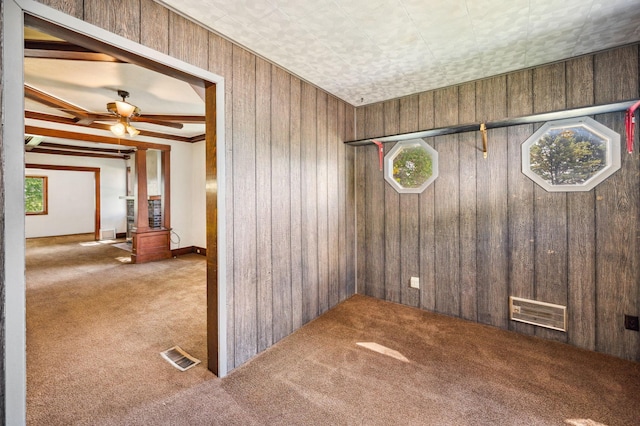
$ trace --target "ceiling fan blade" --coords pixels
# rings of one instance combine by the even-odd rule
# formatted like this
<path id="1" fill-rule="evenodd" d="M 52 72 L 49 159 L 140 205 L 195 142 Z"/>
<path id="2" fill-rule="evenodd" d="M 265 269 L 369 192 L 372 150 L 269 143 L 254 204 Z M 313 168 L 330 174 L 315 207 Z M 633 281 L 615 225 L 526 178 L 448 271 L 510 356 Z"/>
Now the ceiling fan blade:
<path id="1" fill-rule="evenodd" d="M 24 88 L 25 97 L 41 104 L 65 111 L 78 119 L 77 124 L 87 125 L 92 123 L 94 120 L 91 116 L 90 112 L 82 108 L 67 102 L 62 99 L 39 90 L 26 84 L 25 83 Z"/>
<path id="2" fill-rule="evenodd" d="M 142 116 L 148 119 L 164 121 L 170 122 L 187 123 L 205 123 L 205 115 L 198 115 L 166 114 L 142 114 Z"/>
<path id="3" fill-rule="evenodd" d="M 183 124 L 181 123 L 162 120 L 151 118 L 147 117 L 143 115 L 141 116 L 134 116 L 129 119 L 133 122 L 143 122 L 158 125 L 169 127 L 177 129 L 183 129 Z"/>

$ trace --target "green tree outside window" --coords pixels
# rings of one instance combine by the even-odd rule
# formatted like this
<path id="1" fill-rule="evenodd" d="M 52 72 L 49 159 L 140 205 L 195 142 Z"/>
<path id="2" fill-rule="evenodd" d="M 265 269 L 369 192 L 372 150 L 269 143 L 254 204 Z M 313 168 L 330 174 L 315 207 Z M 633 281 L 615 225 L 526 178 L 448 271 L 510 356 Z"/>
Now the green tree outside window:
<path id="1" fill-rule="evenodd" d="M 25 212 L 30 215 L 37 214 L 47 214 L 47 176 L 25 176 Z"/>
<path id="2" fill-rule="evenodd" d="M 560 129 L 548 132 L 535 144 L 530 148 L 530 169 L 552 185 L 573 184 L 582 184 L 606 166 L 606 141 L 580 127 L 576 127 L 572 129 Z"/>

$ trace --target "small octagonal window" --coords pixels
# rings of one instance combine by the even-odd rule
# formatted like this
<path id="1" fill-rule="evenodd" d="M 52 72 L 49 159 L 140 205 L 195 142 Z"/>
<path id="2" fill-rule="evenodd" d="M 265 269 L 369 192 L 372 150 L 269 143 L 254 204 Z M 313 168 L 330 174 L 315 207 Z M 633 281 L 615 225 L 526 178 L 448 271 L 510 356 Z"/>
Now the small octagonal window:
<path id="1" fill-rule="evenodd" d="M 385 170 L 384 172 L 385 180 L 400 193 L 420 193 L 438 177 L 438 153 L 429 145 L 421 139 L 410 140 L 398 142 L 393 148 L 385 157 Z"/>
<path id="2" fill-rule="evenodd" d="M 547 191 L 589 191 L 620 168 L 620 138 L 619 134 L 588 117 L 574 119 L 562 120 L 546 123 L 522 144 L 522 172 Z"/>

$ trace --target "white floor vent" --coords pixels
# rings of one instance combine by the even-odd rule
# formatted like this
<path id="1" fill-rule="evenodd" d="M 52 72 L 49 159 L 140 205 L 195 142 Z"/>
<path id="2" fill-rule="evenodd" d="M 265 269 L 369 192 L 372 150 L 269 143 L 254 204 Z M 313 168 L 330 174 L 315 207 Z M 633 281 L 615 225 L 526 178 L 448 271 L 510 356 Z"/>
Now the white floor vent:
<path id="1" fill-rule="evenodd" d="M 548 328 L 566 332 L 566 306 L 515 297 L 511 296 L 509 299 L 509 305 L 510 319 L 513 320 Z"/>
<path id="2" fill-rule="evenodd" d="M 172 365 L 179 370 L 184 371 L 200 363 L 201 361 L 191 356 L 178 346 L 175 346 L 160 353 L 160 355 Z"/>
<path id="3" fill-rule="evenodd" d="M 116 239 L 116 234 L 115 229 L 100 229 L 100 240 L 112 240 Z"/>

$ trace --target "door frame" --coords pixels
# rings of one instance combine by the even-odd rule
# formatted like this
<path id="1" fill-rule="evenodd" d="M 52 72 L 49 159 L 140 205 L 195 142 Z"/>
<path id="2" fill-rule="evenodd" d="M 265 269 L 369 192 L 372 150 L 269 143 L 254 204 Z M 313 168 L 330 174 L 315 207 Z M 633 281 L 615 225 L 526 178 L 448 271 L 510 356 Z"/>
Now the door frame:
<path id="1" fill-rule="evenodd" d="M 2 53 L 2 148 L 4 192 L 4 236 L 4 301 L 4 407 L 6 424 L 26 424 L 26 332 L 25 241 L 23 189 L 25 164 L 24 147 L 24 82 L 23 51 L 24 41 L 23 28 L 26 20 L 34 19 L 57 30 L 65 31 L 85 39 L 91 39 L 103 48 L 123 55 L 130 62 L 143 61 L 146 67 L 188 81 L 194 81 L 215 91 L 214 101 L 207 104 L 222 106 L 214 111 L 207 110 L 208 129 L 215 128 L 215 134 L 207 136 L 207 177 L 215 176 L 216 183 L 207 182 L 207 203 L 215 212 L 207 212 L 207 233 L 215 232 L 216 249 L 207 250 L 207 321 L 207 347 L 217 351 L 209 355 L 209 369 L 220 377 L 227 375 L 227 341 L 225 224 L 225 154 L 224 79 L 220 76 L 134 42 L 32 0 L 10 0 L 3 2 L 2 35 L 4 46 Z M 210 230 L 210 225 L 217 229 Z"/>

